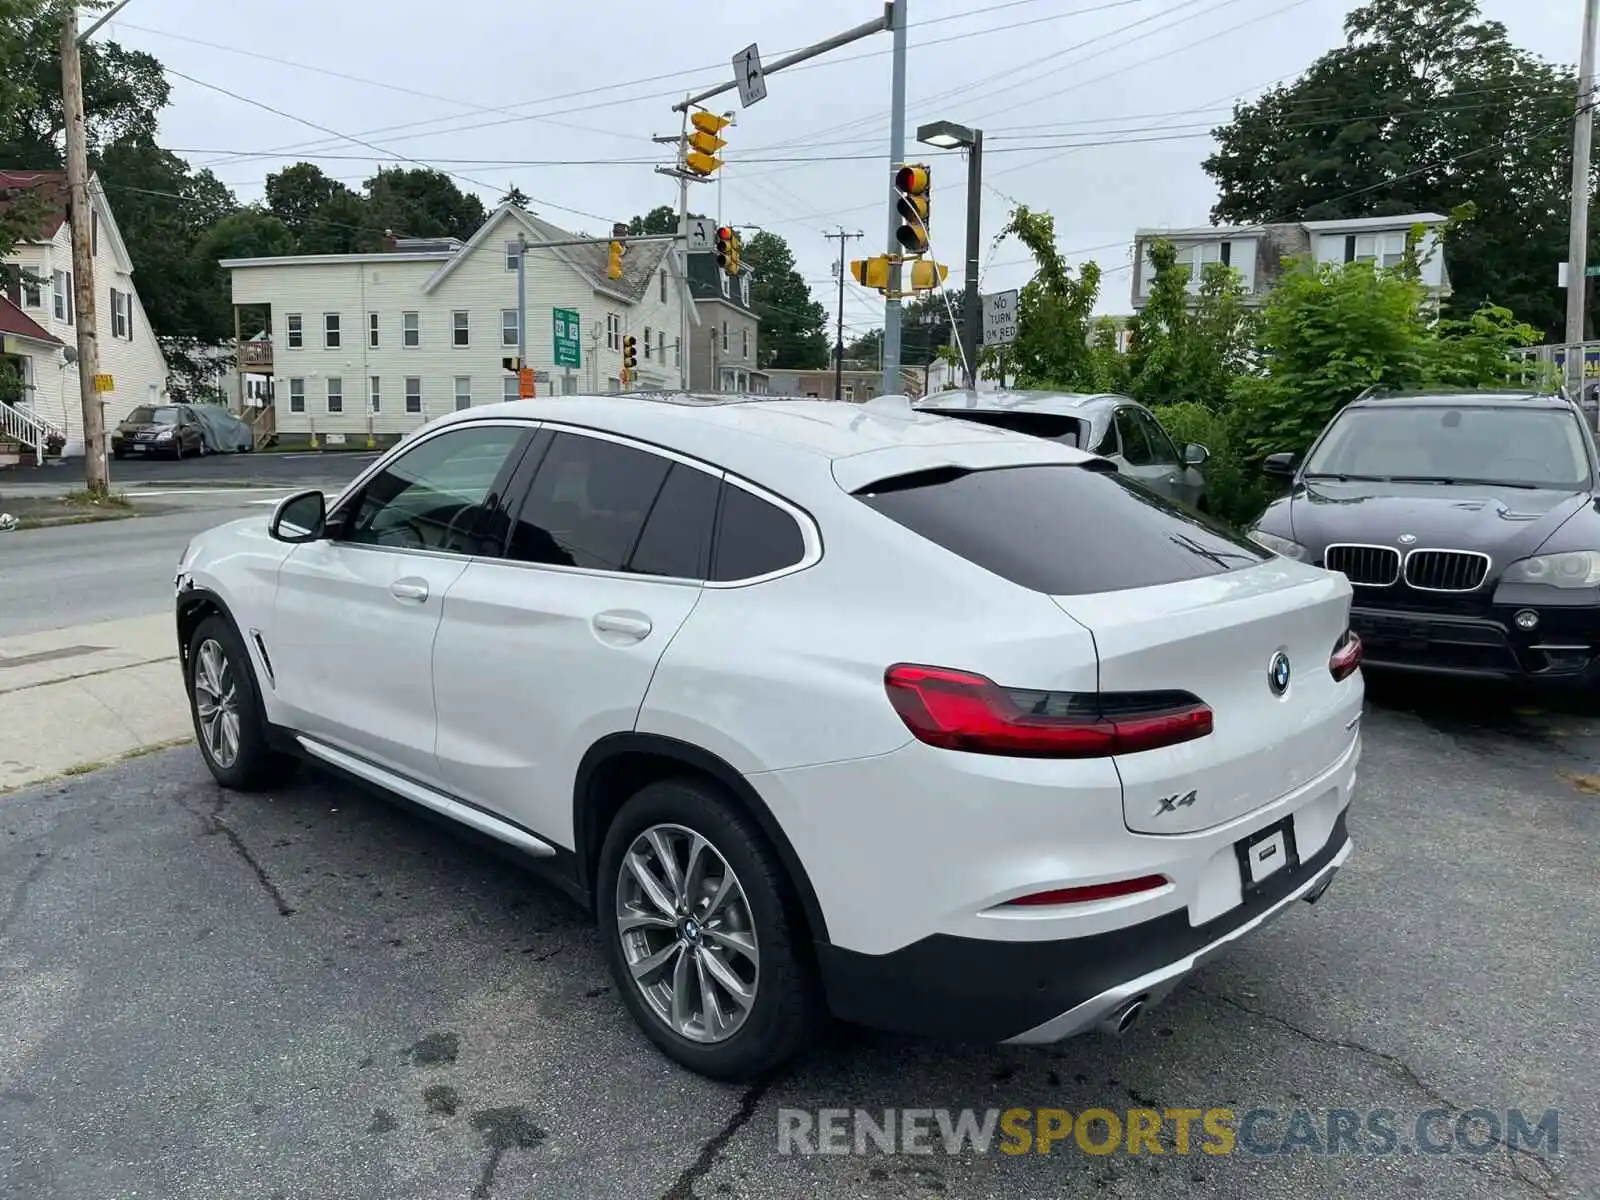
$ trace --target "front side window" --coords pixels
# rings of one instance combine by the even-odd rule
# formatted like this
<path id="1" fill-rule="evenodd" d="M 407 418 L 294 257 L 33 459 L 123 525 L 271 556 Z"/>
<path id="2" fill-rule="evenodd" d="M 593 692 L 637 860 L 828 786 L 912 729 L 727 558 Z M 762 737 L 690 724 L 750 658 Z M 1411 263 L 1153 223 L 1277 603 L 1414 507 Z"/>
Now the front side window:
<path id="1" fill-rule="evenodd" d="M 1306 477 L 1336 477 L 1429 483 L 1491 483 L 1576 490 L 1588 485 L 1590 475 L 1589 456 L 1576 415 L 1569 410 L 1502 407 L 1408 406 L 1389 401 L 1379 406 L 1345 409 L 1313 451 L 1304 468 Z"/>
<path id="2" fill-rule="evenodd" d="M 420 346 L 420 321 L 418 312 L 404 312 L 402 316 L 402 345 L 406 348 L 414 348 Z"/>
<path id="3" fill-rule="evenodd" d="M 407 413 L 417 414 L 423 412 L 421 377 L 406 377 L 404 383 L 405 409 Z"/>
<path id="4" fill-rule="evenodd" d="M 525 562 L 614 571 L 624 570 L 673 462 L 648 451 L 578 434 L 557 433 L 538 469 L 515 524 L 509 548 L 509 558 Z"/>
<path id="5" fill-rule="evenodd" d="M 343 398 L 342 377 L 329 377 L 326 381 L 326 409 L 329 414 L 343 413 Z"/>
<path id="6" fill-rule="evenodd" d="M 325 339 L 325 348 L 339 348 L 341 344 L 341 326 L 339 314 L 329 313 L 324 315 Z"/>
<path id="7" fill-rule="evenodd" d="M 937 468 L 881 481 L 855 492 L 861 502 L 921 537 L 1016 585 L 1051 595 L 1075 595 L 1125 590 L 1184 581 L 1250 567 L 1271 557 L 1260 547 L 1122 476 L 1095 459 L 1084 465 L 1049 464 L 981 470 Z M 1092 519 L 1062 521 L 1061 513 L 1092 514 Z"/>
<path id="8" fill-rule="evenodd" d="M 301 313 L 288 313 L 285 319 L 287 345 L 289 349 L 299 349 L 303 347 L 303 318 Z"/>
<path id="9" fill-rule="evenodd" d="M 472 553 L 470 535 L 479 513 L 511 451 L 524 435 L 524 430 L 508 426 L 486 426 L 452 430 L 426 440 L 397 459 L 364 487 L 339 538 L 353 544 Z"/>
<path id="10" fill-rule="evenodd" d="M 468 347 L 470 343 L 470 315 L 468 311 L 457 310 L 452 313 L 452 343 L 456 348 Z"/>
<path id="11" fill-rule="evenodd" d="M 1130 408 L 1121 408 L 1116 411 L 1114 422 L 1121 443 L 1122 457 L 1131 466 L 1148 466 L 1154 462 L 1154 451 L 1136 411 Z"/>
<path id="12" fill-rule="evenodd" d="M 1142 428 L 1151 451 L 1153 463 L 1165 466 L 1179 464 L 1180 457 L 1173 441 L 1153 415 L 1146 411 L 1135 409 L 1129 411 Z"/>
<path id="13" fill-rule="evenodd" d="M 519 343 L 519 332 L 518 309 L 501 309 L 502 324 L 501 328 L 502 340 L 502 347 L 516 347 Z"/>

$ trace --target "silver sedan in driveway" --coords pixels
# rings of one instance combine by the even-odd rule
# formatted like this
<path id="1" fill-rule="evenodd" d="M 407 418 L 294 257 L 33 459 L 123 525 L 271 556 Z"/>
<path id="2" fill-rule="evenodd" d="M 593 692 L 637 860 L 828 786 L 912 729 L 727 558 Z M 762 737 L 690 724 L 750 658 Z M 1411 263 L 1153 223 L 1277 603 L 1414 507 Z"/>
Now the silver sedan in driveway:
<path id="1" fill-rule="evenodd" d="M 944 391 L 917 402 L 916 408 L 1067 443 L 1114 460 L 1120 472 L 1162 495 L 1205 512 L 1205 480 L 1200 468 L 1210 455 L 1205 445 L 1189 444 L 1181 451 L 1150 410 L 1128 397 L 1114 394 L 1083 394 L 1037 391 L 1004 391 L 994 392 Z"/>

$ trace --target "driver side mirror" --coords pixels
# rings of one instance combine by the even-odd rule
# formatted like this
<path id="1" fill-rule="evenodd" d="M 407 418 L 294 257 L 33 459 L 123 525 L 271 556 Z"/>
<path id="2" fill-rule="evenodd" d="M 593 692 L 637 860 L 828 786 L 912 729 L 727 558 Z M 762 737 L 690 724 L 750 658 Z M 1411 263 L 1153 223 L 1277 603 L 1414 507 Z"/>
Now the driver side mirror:
<path id="1" fill-rule="evenodd" d="M 1296 471 L 1298 464 L 1298 455 L 1291 452 L 1281 452 L 1268 455 L 1263 464 L 1263 471 L 1268 475 L 1283 478 L 1292 478 Z"/>
<path id="2" fill-rule="evenodd" d="M 1209 449 L 1202 444 L 1194 443 L 1187 446 L 1184 453 L 1184 462 L 1186 466 L 1198 467 L 1204 464 L 1209 458 Z"/>
<path id="3" fill-rule="evenodd" d="M 291 544 L 301 544 L 317 541 L 326 535 L 326 501 L 323 491 L 314 490 L 296 494 L 282 500 L 274 510 L 268 528 L 269 535 L 276 540 Z"/>

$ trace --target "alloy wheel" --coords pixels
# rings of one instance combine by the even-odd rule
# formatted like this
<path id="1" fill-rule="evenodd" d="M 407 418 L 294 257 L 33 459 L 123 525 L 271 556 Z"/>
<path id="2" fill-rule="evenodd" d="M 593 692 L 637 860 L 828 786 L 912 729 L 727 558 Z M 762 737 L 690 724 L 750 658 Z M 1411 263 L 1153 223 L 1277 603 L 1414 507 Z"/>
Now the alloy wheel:
<path id="1" fill-rule="evenodd" d="M 240 721 L 237 685 L 228 655 L 216 638 L 207 638 L 198 648 L 193 676 L 193 695 L 196 713 L 207 753 L 216 765 L 225 770 L 233 766 L 239 755 L 240 741 Z"/>
<path id="2" fill-rule="evenodd" d="M 722 1042 L 736 1034 L 748 1017 L 756 997 L 759 975 L 758 941 L 747 897 L 732 867 L 714 845 L 695 831 L 676 824 L 657 824 L 640 833 L 631 844 L 618 871 L 616 918 L 623 956 L 634 981 L 655 1015 L 678 1035 L 701 1044 Z"/>

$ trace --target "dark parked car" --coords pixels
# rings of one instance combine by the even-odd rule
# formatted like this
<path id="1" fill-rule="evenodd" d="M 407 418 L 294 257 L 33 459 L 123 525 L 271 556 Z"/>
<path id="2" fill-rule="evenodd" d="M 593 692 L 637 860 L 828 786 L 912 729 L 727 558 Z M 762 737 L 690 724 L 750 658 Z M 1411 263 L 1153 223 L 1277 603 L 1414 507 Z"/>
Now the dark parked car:
<path id="1" fill-rule="evenodd" d="M 113 432 L 111 442 L 113 457 L 119 460 L 129 455 L 158 455 L 180 459 L 188 455 L 203 455 L 207 449 L 204 429 L 199 419 L 184 405 L 141 406 L 133 409 Z"/>
<path id="2" fill-rule="evenodd" d="M 916 403 L 915 408 L 1058 441 L 1107 457 L 1116 462 L 1120 473 L 1167 497 L 1205 511 L 1204 478 L 1199 468 L 1210 456 L 1206 447 L 1191 443 L 1181 452 L 1151 411 L 1127 396 L 1026 391 L 979 392 L 949 391 L 936 393 Z"/>
<path id="3" fill-rule="evenodd" d="M 1365 395 L 1336 414 L 1302 462 L 1289 453 L 1270 456 L 1266 470 L 1291 480 L 1290 492 L 1270 505 L 1249 536 L 1275 553 L 1345 573 L 1355 590 L 1350 626 L 1365 642 L 1365 667 L 1586 684 L 1600 675 L 1600 541 L 1595 440 L 1576 406 L 1563 396 L 1528 391 L 1451 393 Z"/>

